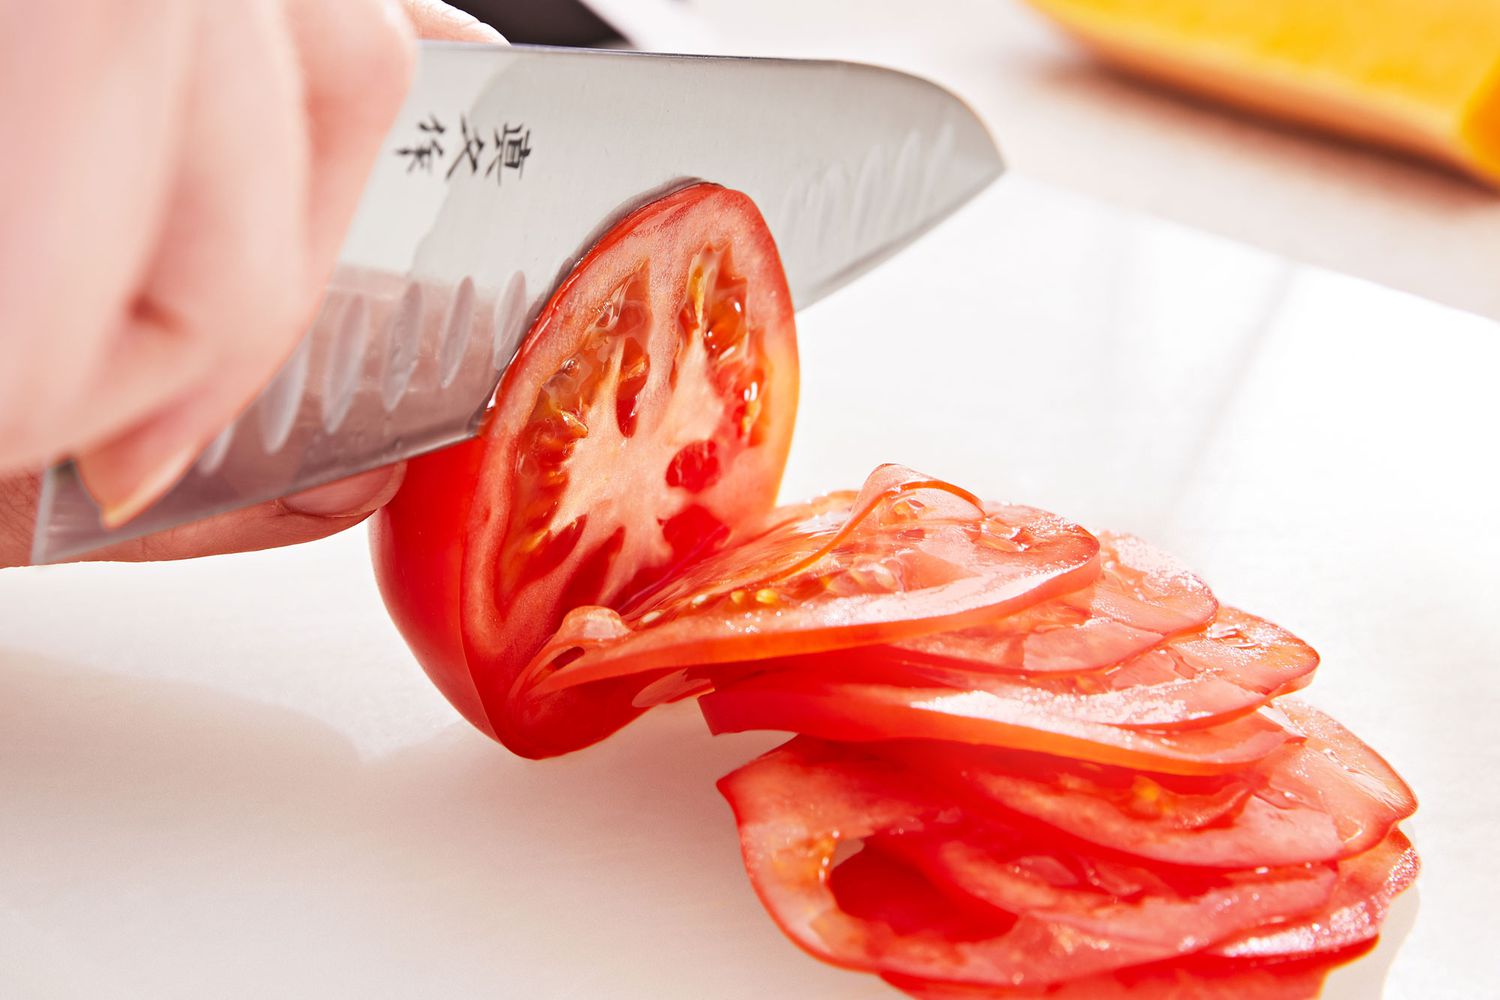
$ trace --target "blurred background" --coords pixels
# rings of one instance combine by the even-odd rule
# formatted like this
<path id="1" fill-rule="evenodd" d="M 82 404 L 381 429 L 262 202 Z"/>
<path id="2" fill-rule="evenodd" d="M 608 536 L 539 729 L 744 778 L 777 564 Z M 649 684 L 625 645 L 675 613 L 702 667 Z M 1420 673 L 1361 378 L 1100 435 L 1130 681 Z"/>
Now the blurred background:
<path id="1" fill-rule="evenodd" d="M 1138 8 L 1154 5 L 1061 0 L 929 0 L 917 6 L 901 0 L 571 0 L 459 0 L 516 42 L 849 59 L 890 65 L 929 77 L 961 95 L 985 118 L 1015 172 L 1241 240 L 1303 262 L 1326 266 L 1500 319 L 1500 283 L 1493 278 L 1500 249 L 1500 199 L 1493 189 L 1429 158 L 1372 146 L 1244 110 L 1107 69 L 1037 9 Z M 1500 5 L 1490 0 L 1328 0 L 1305 4 L 1219 5 L 1218 10 L 1296 11 L 1318 30 L 1318 21 L 1351 14 L 1369 17 L 1353 59 L 1389 76 L 1403 59 L 1455 67 L 1466 55 L 1463 37 L 1440 37 L 1441 22 L 1462 26 L 1465 18 L 1500 39 Z M 1154 6 L 1213 12 L 1216 5 L 1197 2 Z M 1430 25 L 1398 23 L 1403 12 L 1427 15 Z"/>

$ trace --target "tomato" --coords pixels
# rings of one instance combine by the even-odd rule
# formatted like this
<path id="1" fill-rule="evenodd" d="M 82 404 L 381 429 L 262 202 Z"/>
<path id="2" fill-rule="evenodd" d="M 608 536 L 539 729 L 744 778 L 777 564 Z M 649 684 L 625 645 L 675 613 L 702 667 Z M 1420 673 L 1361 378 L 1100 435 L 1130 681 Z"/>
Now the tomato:
<path id="1" fill-rule="evenodd" d="M 545 757 L 601 739 L 635 715 L 628 691 L 594 690 L 587 697 L 519 698 L 511 690 L 524 665 L 574 606 L 622 607 L 687 563 L 742 537 L 772 506 L 790 440 L 798 388 L 792 305 L 775 246 L 757 210 L 745 195 L 701 183 L 681 190 L 628 215 L 588 252 L 549 301 L 504 377 L 481 439 L 411 462 L 401 494 L 376 518 L 372 535 L 377 578 L 394 620 L 437 685 L 471 721 L 521 754 Z"/>
<path id="2" fill-rule="evenodd" d="M 1211 777 L 1182 777 L 1095 765 L 1051 757 L 930 744 L 917 749 L 934 773 L 954 776 L 962 790 L 982 801 L 1046 824 L 1070 835 L 1133 856 L 1176 865 L 1234 868 L 1312 863 L 1356 856 L 1380 843 L 1397 822 L 1411 815 L 1417 806 L 1409 788 L 1387 764 L 1346 729 L 1308 706 L 1285 700 L 1278 704 L 1304 739 L 1288 745 L 1241 772 Z"/>
<path id="3" fill-rule="evenodd" d="M 1318 909 L 1330 898 L 1335 874 L 1328 866 L 1222 876 L 1158 872 L 1056 849 L 1024 828 L 990 818 L 975 820 L 931 792 L 924 774 L 883 753 L 880 757 L 803 737 L 722 778 L 720 785 L 740 824 L 743 853 L 756 890 L 782 929 L 812 953 L 837 964 L 889 974 L 1008 986 L 1054 983 L 1195 951 L 1217 938 Z"/>
<path id="4" fill-rule="evenodd" d="M 890 656 L 906 664 L 952 665 L 961 669 L 1036 673 L 1086 671 L 1117 664 L 1158 644 L 1163 638 L 1200 627 L 1212 618 L 1218 605 L 1207 585 L 1175 560 L 1131 535 L 1099 534 L 1102 573 L 1093 584 L 992 623 L 905 640 L 871 653 Z"/>
<path id="5" fill-rule="evenodd" d="M 584 255 L 545 307 L 504 377 L 480 438 L 411 463 L 402 491 L 374 520 L 376 576 L 396 624 L 439 689 L 477 726 L 523 756 L 559 755 L 602 739 L 654 704 L 695 695 L 713 732 L 779 728 L 805 734 L 720 781 L 739 824 L 744 860 L 758 894 L 785 932 L 817 957 L 874 973 L 925 1000 L 1002 997 L 1288 1000 L 1315 994 L 1327 969 L 1369 947 L 1393 898 L 1416 877 L 1416 855 L 1395 825 L 1416 809 L 1410 790 L 1380 757 L 1330 718 L 1281 696 L 1307 683 L 1319 661 L 1312 648 L 1273 624 L 1219 604 L 1205 582 L 1132 536 L 1101 537 L 1044 510 L 985 502 L 957 486 L 893 464 L 877 468 L 860 490 L 773 508 L 797 404 L 797 362 L 791 298 L 769 230 L 746 196 L 698 183 L 631 213 Z"/>
<path id="6" fill-rule="evenodd" d="M 886 976 L 887 981 L 918 1000 L 1114 1000 L 1312 1000 L 1321 994 L 1326 975 L 1339 964 L 1352 960 L 1369 949 L 1364 948 L 1301 959 L 1271 962 L 1219 960 L 1198 955 L 1076 979 L 1052 987 L 1032 988 L 976 987 L 971 985 L 933 982 L 911 977 Z"/>
<path id="7" fill-rule="evenodd" d="M 990 671 L 988 663 L 932 662 L 897 648 L 878 647 L 868 650 L 867 666 L 876 668 L 883 678 L 903 675 L 909 684 L 936 683 L 946 687 L 983 691 L 1024 700 L 1041 709 L 1064 712 L 1081 720 L 1152 729 L 1192 728 L 1256 709 L 1274 697 L 1304 685 L 1319 662 L 1315 650 L 1274 624 L 1232 608 L 1222 607 L 1206 627 L 1173 637 L 1122 661 L 1086 672 L 1030 674 L 1020 677 Z"/>
<path id="8" fill-rule="evenodd" d="M 987 664 L 934 663 L 888 646 L 864 647 L 832 653 L 779 658 L 729 669 L 684 671 L 686 675 L 727 683 L 762 674 L 778 674 L 798 682 L 817 677 L 833 680 L 979 692 L 1012 701 L 1021 718 L 1033 720 L 1041 731 L 1061 717 L 1071 723 L 1098 723 L 1135 729 L 1166 730 L 1202 728 L 1255 710 L 1283 691 L 1302 684 L 1318 662 L 1315 651 L 1273 624 L 1225 607 L 1208 628 L 1173 638 L 1118 665 L 1081 673 L 1016 674 L 992 671 Z M 1032 609 L 1012 617 L 1028 617 L 1037 609 Z"/>
<path id="9" fill-rule="evenodd" d="M 1097 574 L 1098 542 L 1081 527 L 1030 507 L 986 507 L 964 491 L 898 466 L 879 468 L 847 507 L 832 500 L 798 508 L 748 543 L 723 549 L 693 564 L 659 592 L 623 613 L 580 608 L 559 630 L 532 668 L 540 695 L 603 680 L 677 668 L 857 646 L 996 618 L 1091 581 Z"/>
<path id="10" fill-rule="evenodd" d="M 1374 848 L 1338 862 L 1338 877 L 1331 899 L 1320 911 L 1274 927 L 1245 933 L 1214 946 L 1212 953 L 1231 958 L 1273 958 L 1338 952 L 1373 940 L 1378 935 L 1391 901 L 1414 883 L 1421 866 L 1411 842 L 1398 830 L 1394 830 Z"/>
<path id="11" fill-rule="evenodd" d="M 1031 823 L 999 821 L 992 815 L 885 838 L 880 845 L 908 861 L 937 885 L 1011 913 L 1030 913 L 1062 922 L 1074 929 L 1135 945 L 1164 957 L 1192 952 L 1231 936 L 1320 911 L 1330 901 L 1337 877 L 1332 863 L 1222 872 L 1145 864 L 1111 856 L 1077 842 L 1070 843 Z"/>
<path id="12" fill-rule="evenodd" d="M 1025 702 L 979 690 L 898 686 L 776 673 L 719 685 L 699 703 L 712 732 L 721 733 L 763 729 L 796 732 L 841 741 L 920 739 L 1040 751 L 1098 763 L 1120 765 L 1176 774 L 1212 774 L 1241 769 L 1265 758 L 1293 736 L 1282 725 L 1260 714 L 1245 716 L 1203 729 L 1151 732 L 1080 720 L 1065 714 L 1039 711 Z"/>

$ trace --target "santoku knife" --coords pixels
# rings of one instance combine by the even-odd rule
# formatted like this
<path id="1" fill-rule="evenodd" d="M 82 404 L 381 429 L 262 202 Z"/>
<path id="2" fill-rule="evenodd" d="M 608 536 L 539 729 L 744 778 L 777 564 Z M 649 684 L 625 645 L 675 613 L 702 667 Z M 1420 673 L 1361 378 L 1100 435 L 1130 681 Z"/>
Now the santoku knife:
<path id="1" fill-rule="evenodd" d="M 271 383 L 161 500 L 121 527 L 106 530 L 72 463 L 62 462 L 45 473 L 33 548 L 33 561 L 48 562 L 299 491 L 476 435 L 501 374 L 552 288 L 608 224 L 642 202 L 693 179 L 713 181 L 748 193 L 760 207 L 780 248 L 796 306 L 804 307 L 891 254 L 960 206 L 1000 174 L 1001 161 L 985 128 L 961 101 L 933 84 L 892 70 L 834 62 L 706 57 L 424 42 L 415 81 L 374 169 L 311 330 Z"/>

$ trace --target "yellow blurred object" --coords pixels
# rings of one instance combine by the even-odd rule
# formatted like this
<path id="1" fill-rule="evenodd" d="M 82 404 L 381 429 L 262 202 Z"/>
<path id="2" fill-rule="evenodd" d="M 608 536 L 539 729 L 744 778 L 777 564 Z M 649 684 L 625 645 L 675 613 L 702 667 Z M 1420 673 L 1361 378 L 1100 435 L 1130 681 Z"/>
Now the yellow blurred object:
<path id="1" fill-rule="evenodd" d="M 1444 161 L 1500 187 L 1500 0 L 1027 0 L 1105 60 L 1127 70 L 1246 108 Z"/>

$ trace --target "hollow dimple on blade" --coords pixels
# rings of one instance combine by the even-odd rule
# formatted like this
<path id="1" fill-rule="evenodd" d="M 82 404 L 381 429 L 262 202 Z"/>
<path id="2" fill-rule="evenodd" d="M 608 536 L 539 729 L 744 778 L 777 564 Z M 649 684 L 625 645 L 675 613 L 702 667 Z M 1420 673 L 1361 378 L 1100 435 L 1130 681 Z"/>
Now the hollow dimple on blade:
<path id="1" fill-rule="evenodd" d="M 309 335 L 250 407 L 207 448 L 172 492 L 122 529 L 106 532 L 100 527 L 97 509 L 70 462 L 47 471 L 48 530 L 37 537 L 34 562 L 53 561 L 260 501 L 270 500 L 462 439 L 479 420 L 499 374 L 494 362 L 517 337 L 513 315 L 509 329 L 495 329 L 496 305 L 465 277 L 456 287 L 344 270 L 331 283 Z M 470 421 L 455 425 L 452 410 L 454 396 L 472 401 Z"/>

